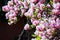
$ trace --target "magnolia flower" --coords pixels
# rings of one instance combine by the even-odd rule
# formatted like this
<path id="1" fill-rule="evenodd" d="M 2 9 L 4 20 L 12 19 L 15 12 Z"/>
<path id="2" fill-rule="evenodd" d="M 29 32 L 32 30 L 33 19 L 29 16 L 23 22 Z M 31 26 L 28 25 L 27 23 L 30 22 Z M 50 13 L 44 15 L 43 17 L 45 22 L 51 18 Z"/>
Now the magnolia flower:
<path id="1" fill-rule="evenodd" d="M 30 0 L 30 2 L 35 3 L 39 0 Z"/>
<path id="2" fill-rule="evenodd" d="M 29 11 L 23 14 L 27 17 L 33 17 L 33 10 L 31 8 L 28 10 Z"/>
<path id="3" fill-rule="evenodd" d="M 48 35 L 52 35 L 51 31 L 53 31 L 51 29 L 47 29 L 46 31 Z"/>
<path id="4" fill-rule="evenodd" d="M 18 2 L 18 0 L 13 0 L 13 2 L 17 4 Z"/>
<path id="5" fill-rule="evenodd" d="M 29 30 L 30 28 L 29 29 L 29 24 L 27 24 L 24 26 L 24 30 Z"/>
<path id="6" fill-rule="evenodd" d="M 25 0 L 24 0 L 23 4 L 25 9 L 28 9 L 28 2 Z"/>
<path id="7" fill-rule="evenodd" d="M 47 4 L 47 7 L 50 8 L 51 8 L 50 4 Z"/>
<path id="8" fill-rule="evenodd" d="M 5 14 L 6 18 L 7 20 L 9 16 L 9 12 Z"/>
<path id="9" fill-rule="evenodd" d="M 58 9 L 60 8 L 60 3 L 58 2 L 59 3 L 55 3 L 51 6 L 53 6 L 53 8 Z"/>
<path id="10" fill-rule="evenodd" d="M 40 10 L 44 10 L 44 4 L 40 4 L 42 3 L 38 4 L 40 5 Z"/>
<path id="11" fill-rule="evenodd" d="M 30 13 L 27 12 L 23 14 L 27 17 L 30 16 L 28 14 Z"/>
<path id="12" fill-rule="evenodd" d="M 45 32 L 43 31 L 42 31 L 40 32 L 39 33 L 39 37 L 43 38 L 41 37 L 45 36 Z"/>
<path id="13" fill-rule="evenodd" d="M 59 2 L 60 0 L 53 0 L 53 2 Z"/>
<path id="14" fill-rule="evenodd" d="M 40 21 L 36 20 L 31 23 L 35 26 L 36 26 L 40 23 L 38 22 Z"/>
<path id="15" fill-rule="evenodd" d="M 33 11 L 35 8 L 35 4 L 34 3 L 30 3 L 30 6 Z"/>
<path id="16" fill-rule="evenodd" d="M 55 27 L 56 23 L 56 21 L 55 20 L 51 20 L 50 23 L 50 27 Z"/>
<path id="17" fill-rule="evenodd" d="M 44 3 L 46 1 L 44 0 L 40 0 L 40 3 Z"/>
<path id="18" fill-rule="evenodd" d="M 19 6 L 22 6 L 23 3 L 20 1 L 17 1 L 19 2 L 15 5 Z"/>
<path id="19" fill-rule="evenodd" d="M 36 26 L 36 30 L 41 31 L 39 30 L 44 30 L 45 27 L 44 24 L 39 24 L 41 25 Z"/>
<path id="20" fill-rule="evenodd" d="M 37 29 L 34 33 L 35 35 L 39 35 L 39 31 Z"/>
<path id="21" fill-rule="evenodd" d="M 53 8 L 52 13 L 57 15 L 60 14 L 59 11 L 60 10 L 54 9 Z"/>
<path id="22" fill-rule="evenodd" d="M 12 1 L 8 1 L 8 5 L 13 6 L 14 5 Z"/>
<path id="23" fill-rule="evenodd" d="M 3 6 L 2 9 L 3 11 L 8 12 L 10 10 L 7 5 L 5 6 Z"/>
<path id="24" fill-rule="evenodd" d="M 43 37 L 42 35 L 41 40 L 49 40 L 44 36 Z"/>
<path id="25" fill-rule="evenodd" d="M 23 13 L 25 13 L 26 9 L 22 8 L 21 11 Z"/>
<path id="26" fill-rule="evenodd" d="M 38 12 L 37 18 L 41 18 L 41 14 L 39 13 Z"/>
<path id="27" fill-rule="evenodd" d="M 56 20 L 56 25 L 55 26 L 56 28 L 60 28 L 60 19 L 58 17 Z"/>

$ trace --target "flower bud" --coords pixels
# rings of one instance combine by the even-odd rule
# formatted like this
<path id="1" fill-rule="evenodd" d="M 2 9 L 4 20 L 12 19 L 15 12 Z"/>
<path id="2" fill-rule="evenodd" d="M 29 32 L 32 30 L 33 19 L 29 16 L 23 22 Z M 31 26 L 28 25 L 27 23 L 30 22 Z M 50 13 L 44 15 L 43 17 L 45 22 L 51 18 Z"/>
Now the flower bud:
<path id="1" fill-rule="evenodd" d="M 29 29 L 29 24 L 27 24 L 24 26 L 24 30 L 29 30 L 30 28 Z"/>

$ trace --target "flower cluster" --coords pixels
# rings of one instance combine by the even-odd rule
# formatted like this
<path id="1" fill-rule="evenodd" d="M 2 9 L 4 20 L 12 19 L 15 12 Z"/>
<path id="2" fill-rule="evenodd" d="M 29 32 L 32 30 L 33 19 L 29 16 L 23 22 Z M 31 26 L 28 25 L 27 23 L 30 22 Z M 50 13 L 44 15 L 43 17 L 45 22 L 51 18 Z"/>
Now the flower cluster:
<path id="1" fill-rule="evenodd" d="M 7 3 L 8 4 L 2 7 L 2 9 L 4 12 L 8 12 L 5 15 L 7 20 L 8 19 L 8 23 L 10 26 L 12 23 L 15 23 L 17 21 L 17 17 L 20 16 L 28 9 L 28 4 L 27 4 L 27 1 L 22 2 L 22 1 L 19 1 L 19 0 L 11 0 L 11 1 L 8 1 L 8 3 Z M 21 13 L 22 13 L 22 14 Z M 20 14 L 21 14 L 21 15 Z"/>
<path id="2" fill-rule="evenodd" d="M 60 2 L 59 4 L 60 1 L 58 0 L 56 0 L 50 1 L 54 3 L 50 4 L 52 3 L 48 4 L 50 3 L 46 4 L 45 5 L 45 0 L 26 0 L 22 1 L 16 0 L 10 0 L 12 1 L 8 1 L 8 5 L 2 7 L 3 11 L 7 12 L 6 15 L 6 19 L 9 19 L 9 24 L 15 23 L 17 21 L 17 17 L 20 15 L 24 16 L 22 15 L 26 16 L 27 20 L 27 23 L 24 27 L 25 30 L 30 30 L 32 27 L 32 29 L 35 28 L 36 29 L 34 33 L 36 37 L 38 37 L 42 40 L 49 40 L 53 37 L 53 33 L 54 34 L 56 30 L 60 28 L 60 18 L 57 16 L 60 15 Z"/>

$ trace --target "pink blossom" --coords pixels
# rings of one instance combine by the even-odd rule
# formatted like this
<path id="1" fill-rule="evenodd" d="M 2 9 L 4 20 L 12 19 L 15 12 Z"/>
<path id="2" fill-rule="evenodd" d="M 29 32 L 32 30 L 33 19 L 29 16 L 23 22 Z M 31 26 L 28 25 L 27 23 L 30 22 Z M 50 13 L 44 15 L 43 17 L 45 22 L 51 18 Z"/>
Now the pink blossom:
<path id="1" fill-rule="evenodd" d="M 23 13 L 25 13 L 26 9 L 22 8 L 21 11 Z"/>
<path id="2" fill-rule="evenodd" d="M 31 22 L 35 21 L 35 18 L 31 18 Z"/>
<path id="3" fill-rule="evenodd" d="M 12 1 L 8 1 L 8 5 L 13 6 L 14 5 Z"/>
<path id="4" fill-rule="evenodd" d="M 46 1 L 44 0 L 40 0 L 40 3 L 44 3 Z"/>
<path id="5" fill-rule="evenodd" d="M 52 30 L 51 29 L 47 29 L 46 31 L 48 35 L 49 35 L 53 34 L 51 32 Z"/>
<path id="6" fill-rule="evenodd" d="M 5 6 L 3 6 L 2 9 L 3 11 L 8 12 L 10 10 L 7 5 Z"/>
<path id="7" fill-rule="evenodd" d="M 56 23 L 56 21 L 55 20 L 51 20 L 50 23 L 50 27 L 55 27 Z"/>
<path id="8" fill-rule="evenodd" d="M 50 8 L 51 8 L 50 4 L 47 4 L 47 7 Z"/>
<path id="9" fill-rule="evenodd" d="M 35 3 L 39 0 L 30 0 L 30 2 Z"/>
<path id="10" fill-rule="evenodd" d="M 31 8 L 28 10 L 29 11 L 23 14 L 27 17 L 32 17 L 33 15 L 33 10 Z"/>
<path id="11" fill-rule="evenodd" d="M 54 9 L 52 10 L 53 14 L 57 14 L 56 15 L 60 14 L 59 11 L 60 10 Z"/>
<path id="12" fill-rule="evenodd" d="M 28 9 L 28 2 L 25 0 L 24 0 L 23 4 L 25 9 Z"/>
<path id="13" fill-rule="evenodd" d="M 40 23 L 38 22 L 40 21 L 36 20 L 31 23 L 35 26 L 36 26 Z"/>
<path id="14" fill-rule="evenodd" d="M 22 6 L 22 2 L 21 1 L 17 1 L 19 2 L 15 5 Z"/>
<path id="15" fill-rule="evenodd" d="M 39 36 L 42 37 L 46 34 L 44 33 L 46 32 L 42 31 L 40 33 L 39 31 Z"/>
<path id="16" fill-rule="evenodd" d="M 59 2 L 60 0 L 53 0 L 53 2 Z"/>
<path id="17" fill-rule="evenodd" d="M 11 10 L 15 9 L 11 6 L 9 6 L 7 7 Z"/>
<path id="18" fill-rule="evenodd" d="M 9 12 L 5 14 L 6 18 L 7 20 L 9 16 Z"/>
<path id="19" fill-rule="evenodd" d="M 35 4 L 34 3 L 30 3 L 30 6 L 33 11 L 35 8 Z"/>
<path id="20" fill-rule="evenodd" d="M 58 17 L 56 20 L 56 26 L 54 27 L 59 28 L 60 28 L 60 19 Z"/>
<path id="21" fill-rule="evenodd" d="M 38 12 L 37 18 L 40 18 L 41 16 L 40 12 L 39 14 Z"/>
<path id="22" fill-rule="evenodd" d="M 48 22 L 44 22 L 44 26 L 48 27 L 49 26 Z"/>
<path id="23" fill-rule="evenodd" d="M 29 24 L 27 24 L 24 26 L 24 30 L 29 30 L 30 28 L 29 29 Z"/>
<path id="24" fill-rule="evenodd" d="M 40 10 L 44 10 L 44 4 L 41 4 L 40 2 Z"/>
<path id="25" fill-rule="evenodd" d="M 53 6 L 55 9 L 59 9 L 60 7 L 60 3 L 58 2 L 59 3 L 54 3 Z"/>
<path id="26" fill-rule="evenodd" d="M 19 0 L 13 0 L 15 4 L 16 3 L 17 5 L 18 1 Z"/>
<path id="27" fill-rule="evenodd" d="M 37 29 L 34 33 L 35 35 L 39 35 L 39 31 Z"/>
<path id="28" fill-rule="evenodd" d="M 39 30 L 44 30 L 45 27 L 44 24 L 39 24 L 41 25 L 36 26 L 36 30 L 41 31 Z"/>
<path id="29" fill-rule="evenodd" d="M 27 18 L 29 16 L 28 13 L 28 12 L 24 13 L 24 14 Z"/>

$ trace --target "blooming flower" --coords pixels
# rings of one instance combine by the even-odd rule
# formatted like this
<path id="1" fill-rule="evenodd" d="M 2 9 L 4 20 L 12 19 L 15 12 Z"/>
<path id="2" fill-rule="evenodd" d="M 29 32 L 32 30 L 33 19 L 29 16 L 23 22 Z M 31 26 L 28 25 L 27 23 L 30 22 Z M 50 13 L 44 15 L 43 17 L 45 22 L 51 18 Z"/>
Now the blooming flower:
<path id="1" fill-rule="evenodd" d="M 35 3 L 39 0 L 30 0 L 30 2 Z"/>
<path id="2" fill-rule="evenodd" d="M 36 30 L 41 31 L 39 30 L 44 30 L 45 27 L 44 24 L 39 24 L 41 25 L 36 26 Z"/>
<path id="3" fill-rule="evenodd" d="M 40 23 L 38 22 L 40 21 L 36 20 L 31 23 L 35 26 L 36 26 Z"/>
<path id="4" fill-rule="evenodd" d="M 29 29 L 29 24 L 27 24 L 24 26 L 24 30 L 29 30 L 30 28 Z"/>
<path id="5" fill-rule="evenodd" d="M 8 12 L 9 10 L 8 6 L 6 5 L 7 6 L 3 6 L 2 9 L 3 11 Z"/>

